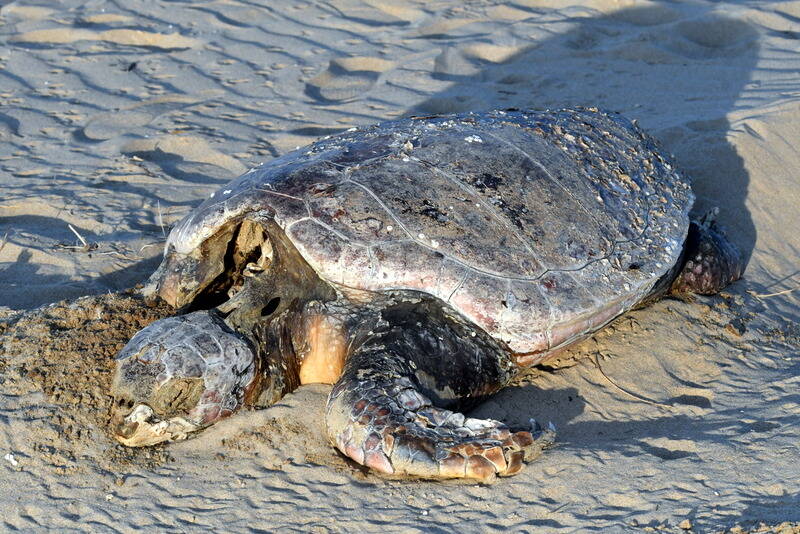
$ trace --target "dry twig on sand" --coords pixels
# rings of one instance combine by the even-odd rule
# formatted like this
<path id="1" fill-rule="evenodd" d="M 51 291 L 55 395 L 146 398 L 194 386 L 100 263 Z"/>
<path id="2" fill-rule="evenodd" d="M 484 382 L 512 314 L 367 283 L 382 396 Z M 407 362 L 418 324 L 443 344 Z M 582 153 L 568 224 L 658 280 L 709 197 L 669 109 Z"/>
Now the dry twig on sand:
<path id="1" fill-rule="evenodd" d="M 660 407 L 669 409 L 671 406 L 648 398 L 626 389 L 620 386 L 605 373 L 600 365 L 597 352 L 592 354 L 592 360 L 595 366 L 603 377 L 614 387 L 627 395 L 645 403 Z"/>
<path id="2" fill-rule="evenodd" d="M 748 292 L 753 296 L 760 299 L 773 297 L 781 295 L 788 294 L 797 290 L 800 289 L 800 285 L 799 287 L 790 288 L 780 291 L 772 293 L 766 294 L 758 294 L 754 292 Z"/>
<path id="3" fill-rule="evenodd" d="M 56 247 L 58 247 L 67 249 L 78 250 L 85 252 L 88 252 L 96 249 L 99 246 L 95 243 L 89 243 L 72 225 L 68 223 L 67 225 L 70 230 L 76 235 L 82 244 L 82 246 L 65 245 L 61 244 Z"/>
<path id="4" fill-rule="evenodd" d="M 158 223 L 160 227 L 162 232 L 162 236 L 166 239 L 166 234 L 163 221 L 163 218 L 160 206 L 160 201 L 157 200 L 157 216 L 158 214 L 157 223 Z"/>

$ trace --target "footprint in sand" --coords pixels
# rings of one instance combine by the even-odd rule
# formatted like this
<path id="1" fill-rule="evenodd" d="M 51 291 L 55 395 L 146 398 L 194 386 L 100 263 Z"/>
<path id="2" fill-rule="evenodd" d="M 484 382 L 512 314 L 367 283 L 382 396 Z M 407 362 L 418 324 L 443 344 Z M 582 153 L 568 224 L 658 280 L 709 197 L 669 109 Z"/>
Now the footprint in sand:
<path id="1" fill-rule="evenodd" d="M 320 101 L 337 102 L 352 100 L 362 95 L 374 87 L 383 72 L 391 69 L 395 66 L 394 62 L 374 57 L 350 57 L 348 58 L 336 58 L 331 60 L 327 69 L 310 80 L 306 84 L 306 94 Z"/>
<path id="2" fill-rule="evenodd" d="M 0 138 L 12 136 L 18 136 L 20 129 L 20 121 L 10 115 L 0 113 Z"/>
<path id="3" fill-rule="evenodd" d="M 434 66 L 432 75 L 434 79 L 446 81 L 468 81 L 486 71 L 487 66 L 504 64 L 518 57 L 529 48 L 529 44 L 519 46 L 501 45 L 493 45 L 482 43 L 463 47 L 453 46 L 444 47 L 434 61 Z M 416 111 L 423 113 L 455 113 L 482 108 L 480 101 L 470 94 L 462 95 L 449 95 L 442 97 L 432 96 Z M 497 82 L 502 84 L 529 83 L 530 79 L 526 76 L 520 77 L 510 74 Z"/>
<path id="4" fill-rule="evenodd" d="M 691 59 L 701 59 L 723 57 L 735 57 L 753 51 L 757 45 L 758 35 L 751 25 L 744 21 L 717 14 L 713 14 L 691 20 L 687 20 L 676 23 L 676 37 L 671 46 L 672 51 Z"/>
<path id="5" fill-rule="evenodd" d="M 640 445 L 644 451 L 664 460 L 674 460 L 693 456 L 697 454 L 697 446 L 695 442 L 691 440 L 679 440 L 661 437 L 663 438 L 648 438 L 640 440 Z"/>
<path id="6" fill-rule="evenodd" d="M 82 130 L 85 137 L 92 140 L 97 141 L 110 139 L 118 136 L 135 128 L 145 126 L 151 122 L 157 115 L 144 111 L 126 110 L 122 110 L 117 112 L 101 113 L 93 117 L 89 122 Z"/>
<path id="7" fill-rule="evenodd" d="M 696 44 L 709 48 L 720 48 L 733 46 L 744 41 L 749 42 L 754 40 L 757 36 L 751 25 L 741 20 L 719 15 L 713 15 L 699 19 L 684 21 L 678 24 L 678 31 L 686 39 Z"/>
<path id="8" fill-rule="evenodd" d="M 434 60 L 434 78 L 446 80 L 472 76 L 482 71 L 489 64 L 503 64 L 527 49 L 528 45 L 516 46 L 477 44 L 459 48 L 453 47 L 445 47 Z"/>
<path id="9" fill-rule="evenodd" d="M 627 33 L 632 36 L 616 46 L 614 54 L 623 59 L 638 61 L 645 61 L 651 64 L 672 64 L 690 59 L 701 60 L 722 57 L 735 57 L 754 51 L 757 45 L 758 34 L 749 23 L 717 13 L 712 13 L 696 18 L 680 20 L 679 13 L 665 6 L 648 6 L 622 10 L 611 15 L 611 19 L 642 29 L 630 28 Z M 583 32 L 566 45 L 579 50 L 585 50 L 597 47 L 604 36 L 596 28 L 593 33 Z"/>

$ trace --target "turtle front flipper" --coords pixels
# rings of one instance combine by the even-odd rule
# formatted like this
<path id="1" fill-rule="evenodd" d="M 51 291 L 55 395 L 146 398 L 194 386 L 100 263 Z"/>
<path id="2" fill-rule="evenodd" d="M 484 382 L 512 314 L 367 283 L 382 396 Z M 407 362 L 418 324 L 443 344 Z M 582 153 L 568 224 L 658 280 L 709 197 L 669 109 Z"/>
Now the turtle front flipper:
<path id="1" fill-rule="evenodd" d="M 112 432 L 121 443 L 130 446 L 145 446 L 186 438 L 189 433 L 206 427 L 231 414 L 243 404 L 257 381 L 255 353 L 248 342 L 230 329 L 214 311 L 200 311 L 159 320 L 136 334 L 118 355 L 112 390 L 115 399 Z"/>
<path id="2" fill-rule="evenodd" d="M 469 478 L 487 481 L 498 475 L 512 475 L 521 470 L 524 462 L 532 459 L 554 442 L 554 430 L 513 431 L 498 421 L 474 419 L 442 407 L 473 404 L 502 387 L 512 373 L 511 364 L 504 359 L 503 353 L 486 345 L 490 340 L 479 335 L 472 336 L 465 327 L 429 309 L 413 312 L 406 309 L 383 314 L 384 322 L 369 333 L 350 356 L 340 379 L 332 390 L 327 407 L 327 429 L 330 440 L 342 453 L 359 463 L 385 474 L 415 476 L 427 478 Z"/>

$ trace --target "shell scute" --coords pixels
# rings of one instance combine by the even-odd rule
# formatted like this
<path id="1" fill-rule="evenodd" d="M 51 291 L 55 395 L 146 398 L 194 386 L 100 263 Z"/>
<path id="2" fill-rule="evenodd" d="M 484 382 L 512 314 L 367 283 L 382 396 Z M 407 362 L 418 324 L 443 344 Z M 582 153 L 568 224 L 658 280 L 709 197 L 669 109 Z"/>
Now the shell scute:
<path id="1" fill-rule="evenodd" d="M 485 330 L 491 334 L 499 332 L 504 308 L 504 298 L 508 289 L 508 280 L 491 276 L 487 276 L 474 272 L 468 272 L 467 275 L 458 287 L 451 295 L 447 301 L 457 309 L 471 317 L 476 317 L 484 327 Z"/>
<path id="2" fill-rule="evenodd" d="M 503 233 L 519 236 L 526 246 L 527 256 L 531 256 L 546 269 L 578 268 L 592 258 L 602 256 L 610 249 L 611 241 L 608 228 L 589 210 L 585 208 L 580 188 L 572 192 L 560 179 L 559 170 L 571 167 L 556 147 L 514 125 L 496 124 L 483 129 L 475 127 L 465 132 L 461 130 L 431 139 L 413 152 L 415 156 L 429 163 L 473 193 L 479 204 L 496 215 L 497 225 L 503 228 Z M 463 139 L 480 138 L 481 142 L 466 143 Z"/>
<path id="3" fill-rule="evenodd" d="M 430 292 L 436 285 L 440 275 L 440 267 L 443 257 L 440 253 L 420 247 L 412 240 L 402 240 L 395 242 L 385 242 L 372 247 L 371 252 L 374 259 L 375 273 L 374 279 L 361 282 L 371 284 L 370 289 L 377 290 L 406 289 Z"/>
<path id="4" fill-rule="evenodd" d="M 508 230 L 501 220 L 471 191 L 455 183 L 437 168 L 412 159 L 388 158 L 357 168 L 349 178 L 377 198 L 397 223 L 397 230 L 404 233 L 422 247 L 433 249 L 472 268 L 508 276 L 536 276 L 544 270 L 532 255 L 521 238 Z M 344 199 L 344 204 L 353 205 L 349 199 Z"/>
<path id="5" fill-rule="evenodd" d="M 536 281 L 510 281 L 504 298 L 505 304 L 501 322 L 502 326 L 498 337 L 509 344 L 516 343 L 526 348 L 522 352 L 539 352 L 547 350 L 550 345 L 549 341 L 550 317 L 550 304 L 542 293 L 532 286 Z"/>
<path id="6" fill-rule="evenodd" d="M 314 219 L 307 218 L 295 222 L 286 228 L 287 237 L 297 246 L 300 253 L 314 264 L 320 264 L 334 267 L 338 265 L 346 244 L 346 239 L 322 225 Z"/>
<path id="7" fill-rule="evenodd" d="M 324 195 L 315 195 L 308 200 L 312 216 L 325 225 L 336 228 L 352 242 L 362 245 L 391 240 L 403 237 L 402 232 L 391 215 L 372 194 L 364 188 L 350 181 L 346 181 L 340 184 L 329 186 Z"/>

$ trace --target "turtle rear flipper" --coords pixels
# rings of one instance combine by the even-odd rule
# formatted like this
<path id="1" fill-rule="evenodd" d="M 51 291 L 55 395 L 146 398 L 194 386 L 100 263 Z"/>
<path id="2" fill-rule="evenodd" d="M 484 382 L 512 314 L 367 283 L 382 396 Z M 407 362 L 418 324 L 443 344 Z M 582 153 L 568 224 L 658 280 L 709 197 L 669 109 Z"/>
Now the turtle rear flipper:
<path id="1" fill-rule="evenodd" d="M 671 293 L 679 295 L 689 293 L 708 295 L 717 293 L 731 283 L 742 277 L 746 264 L 738 248 L 717 225 L 715 220 L 718 210 L 715 209 L 703 216 L 700 220 L 691 222 L 685 245 L 685 263 L 671 287 Z"/>
<path id="2" fill-rule="evenodd" d="M 426 308 L 419 313 L 406 311 L 382 314 L 389 322 L 371 330 L 366 340 L 360 343 L 347 361 L 343 374 L 331 392 L 327 407 L 327 429 L 330 440 L 340 451 L 358 463 L 385 474 L 415 476 L 427 478 L 469 478 L 487 481 L 498 475 L 512 475 L 522 469 L 524 461 L 532 460 L 553 443 L 555 435 L 553 430 L 514 431 L 498 421 L 473 419 L 435 404 L 457 405 L 483 398 L 505 385 L 503 354 L 483 346 L 480 334 L 473 336 L 458 325 Z"/>

